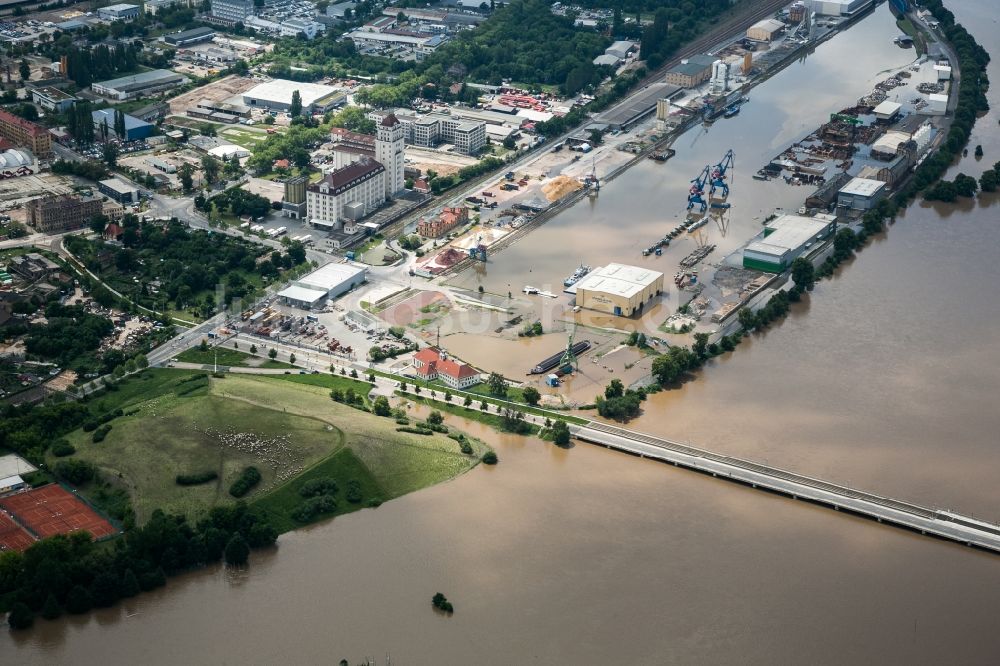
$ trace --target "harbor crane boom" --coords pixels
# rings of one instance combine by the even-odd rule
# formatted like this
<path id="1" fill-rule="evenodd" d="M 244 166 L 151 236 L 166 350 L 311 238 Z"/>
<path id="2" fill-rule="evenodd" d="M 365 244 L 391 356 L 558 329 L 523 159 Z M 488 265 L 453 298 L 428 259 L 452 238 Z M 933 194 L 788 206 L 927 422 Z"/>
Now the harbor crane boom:
<path id="1" fill-rule="evenodd" d="M 728 171 L 734 164 L 734 154 L 732 149 L 729 149 L 722 159 L 712 170 L 710 196 L 715 194 L 717 189 L 721 189 L 722 193 L 721 197 L 724 198 L 728 196 L 729 192 L 729 187 L 726 181 Z"/>
<path id="2" fill-rule="evenodd" d="M 707 202 L 703 198 L 706 186 L 709 182 L 711 171 L 710 167 L 706 165 L 700 174 L 695 179 L 691 180 L 692 185 L 689 190 L 687 210 L 691 210 L 696 205 L 700 205 L 700 212 L 704 213 L 708 206 Z"/>

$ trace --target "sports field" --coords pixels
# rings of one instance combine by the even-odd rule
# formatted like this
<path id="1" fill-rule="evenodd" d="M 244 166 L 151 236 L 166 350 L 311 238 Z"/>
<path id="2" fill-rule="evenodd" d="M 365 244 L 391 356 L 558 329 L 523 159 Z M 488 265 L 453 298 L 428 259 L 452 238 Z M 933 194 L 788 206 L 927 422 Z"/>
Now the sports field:
<path id="1" fill-rule="evenodd" d="M 8 550 L 23 551 L 32 544 L 35 540 L 32 536 L 16 523 L 4 510 L 0 509 L 0 552 Z"/>
<path id="2" fill-rule="evenodd" d="M 39 488 L 0 498 L 0 507 L 15 515 L 26 527 L 41 538 L 85 530 L 97 539 L 118 532 L 113 526 L 78 498 L 57 484 L 50 484 Z"/>

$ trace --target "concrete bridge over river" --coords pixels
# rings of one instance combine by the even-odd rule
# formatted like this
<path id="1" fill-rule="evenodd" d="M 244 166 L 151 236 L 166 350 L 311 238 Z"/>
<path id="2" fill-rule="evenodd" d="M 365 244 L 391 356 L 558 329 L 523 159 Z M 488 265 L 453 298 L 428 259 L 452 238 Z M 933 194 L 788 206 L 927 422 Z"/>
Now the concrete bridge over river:
<path id="1" fill-rule="evenodd" d="M 777 468 L 723 455 L 638 432 L 591 421 L 584 425 L 570 425 L 571 432 L 577 439 L 647 458 L 654 459 L 760 489 L 764 489 L 796 499 L 809 501 L 839 511 L 845 511 L 899 527 L 1000 554 L 1000 527 L 962 515 L 909 503 L 838 485 Z"/>

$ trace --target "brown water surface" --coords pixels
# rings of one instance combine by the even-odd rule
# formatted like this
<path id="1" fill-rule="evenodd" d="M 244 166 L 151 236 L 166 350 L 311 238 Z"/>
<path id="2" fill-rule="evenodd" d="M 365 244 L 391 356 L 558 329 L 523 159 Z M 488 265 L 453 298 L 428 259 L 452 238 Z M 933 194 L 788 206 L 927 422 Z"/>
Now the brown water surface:
<path id="1" fill-rule="evenodd" d="M 254 554 L 249 571 L 206 570 L 171 580 L 167 588 L 86 617 L 39 623 L 30 633 L 0 633 L 0 661 L 20 664 L 329 663 L 369 655 L 398 664 L 598 664 L 735 663 L 772 664 L 996 664 L 1000 653 L 1000 558 L 673 468 L 582 444 L 564 451 L 542 442 L 485 433 L 475 423 L 463 426 L 495 444 L 501 463 L 477 468 L 457 480 L 284 537 L 274 553 Z M 1000 230 L 995 199 L 953 208 L 914 207 L 835 279 L 826 282 L 779 327 L 750 341 L 680 389 L 655 396 L 634 426 L 894 496 L 1000 519 L 999 372 Z M 897 32 L 884 8 L 828 44 L 842 65 L 825 84 L 834 107 L 867 86 L 846 80 L 856 66 L 871 75 L 869 49 L 881 54 Z M 1000 55 L 1000 36 L 988 0 L 949 3 L 991 51 Z M 1000 157 L 996 112 L 980 120 L 974 141 L 988 152 L 982 166 L 970 158 L 957 168 L 974 175 Z M 797 98 L 794 86 L 824 74 L 809 57 L 778 78 L 798 113 L 808 115 L 815 98 Z M 437 615 L 428 602 L 440 590 L 456 604 L 454 617 Z M 784 143 L 801 131 L 777 116 L 766 127 Z M 650 177 L 644 166 L 624 176 L 607 192 Z M 639 214 L 655 204 L 634 192 L 628 195 Z M 743 113 L 764 104 L 760 93 Z"/>

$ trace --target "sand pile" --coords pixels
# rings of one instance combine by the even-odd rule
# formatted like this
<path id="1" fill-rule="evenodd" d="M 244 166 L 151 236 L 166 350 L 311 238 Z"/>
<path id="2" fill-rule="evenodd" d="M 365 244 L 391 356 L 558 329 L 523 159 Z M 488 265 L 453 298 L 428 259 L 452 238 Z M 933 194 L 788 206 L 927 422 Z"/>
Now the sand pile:
<path id="1" fill-rule="evenodd" d="M 560 175 L 545 183 L 542 187 L 542 191 L 549 202 L 554 202 L 573 192 L 582 188 L 582 184 L 576 179 L 564 175 Z"/>

